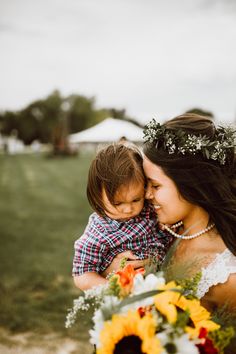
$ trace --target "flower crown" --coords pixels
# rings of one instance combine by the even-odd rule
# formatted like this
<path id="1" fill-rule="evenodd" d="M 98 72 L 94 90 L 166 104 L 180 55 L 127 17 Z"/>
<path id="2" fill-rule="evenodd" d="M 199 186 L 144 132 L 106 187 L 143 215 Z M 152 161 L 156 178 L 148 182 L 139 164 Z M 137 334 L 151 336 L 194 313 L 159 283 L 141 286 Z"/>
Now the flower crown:
<path id="1" fill-rule="evenodd" d="M 160 145 L 170 154 L 178 153 L 183 155 L 187 154 L 194 155 L 200 153 L 202 154 L 204 158 L 217 161 L 223 166 L 227 161 L 227 157 L 232 155 L 232 150 L 236 151 L 236 131 L 235 127 L 227 126 L 217 126 L 214 140 L 204 135 L 196 135 L 188 133 L 181 129 L 173 131 L 171 128 L 167 128 L 159 123 L 153 118 L 144 128 L 144 141 L 153 144 L 158 148 Z"/>

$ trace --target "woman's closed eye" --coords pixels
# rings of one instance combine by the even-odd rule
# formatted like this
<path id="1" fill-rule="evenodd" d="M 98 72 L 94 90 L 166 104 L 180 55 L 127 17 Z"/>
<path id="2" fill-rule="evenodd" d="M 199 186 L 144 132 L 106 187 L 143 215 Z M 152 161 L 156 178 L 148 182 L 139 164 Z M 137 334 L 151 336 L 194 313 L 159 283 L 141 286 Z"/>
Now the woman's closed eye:
<path id="1" fill-rule="evenodd" d="M 161 186 L 158 182 L 150 180 L 149 179 L 146 189 L 147 190 L 150 188 L 156 190 Z"/>
<path id="2" fill-rule="evenodd" d="M 151 187 L 152 188 L 156 190 L 161 187 L 159 186 L 161 185 L 153 184 L 152 184 Z"/>

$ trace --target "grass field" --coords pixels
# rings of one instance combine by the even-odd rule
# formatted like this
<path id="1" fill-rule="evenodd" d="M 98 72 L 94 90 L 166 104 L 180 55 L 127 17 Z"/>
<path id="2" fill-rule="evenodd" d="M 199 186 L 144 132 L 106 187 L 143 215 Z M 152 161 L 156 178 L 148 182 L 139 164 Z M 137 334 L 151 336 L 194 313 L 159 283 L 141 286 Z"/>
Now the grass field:
<path id="1" fill-rule="evenodd" d="M 72 304 L 73 299 L 80 293 L 74 287 L 71 275 L 71 269 L 73 253 L 73 244 L 75 240 L 82 232 L 87 222 L 88 215 L 91 211 L 86 198 L 86 183 L 88 167 L 92 156 L 83 156 L 65 159 L 61 158 L 51 159 L 44 156 L 27 155 L 23 156 L 6 156 L 0 155 L 0 277 L 0 326 L 14 332 L 33 331 L 41 333 L 47 333 L 51 331 L 57 331 L 68 335 L 64 327 L 64 323 L 67 310 Z M 87 338 L 86 326 L 81 319 L 79 332 L 81 341 Z M 73 336 L 73 331 L 68 334 Z"/>

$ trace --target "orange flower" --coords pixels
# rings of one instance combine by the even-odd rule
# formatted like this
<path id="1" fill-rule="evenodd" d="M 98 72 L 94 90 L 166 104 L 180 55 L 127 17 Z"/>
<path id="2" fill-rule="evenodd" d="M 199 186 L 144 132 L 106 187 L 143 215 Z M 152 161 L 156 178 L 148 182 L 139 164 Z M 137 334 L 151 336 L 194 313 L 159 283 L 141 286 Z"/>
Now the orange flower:
<path id="1" fill-rule="evenodd" d="M 135 276 L 135 275 L 141 273 L 142 275 L 145 271 L 144 268 L 140 268 L 136 270 L 134 269 L 132 265 L 128 264 L 130 265 L 126 265 L 123 269 L 116 272 L 116 273 L 119 277 L 119 282 L 122 288 L 125 289 L 125 293 L 127 293 L 127 294 L 131 291 L 133 284 L 133 280 Z"/>

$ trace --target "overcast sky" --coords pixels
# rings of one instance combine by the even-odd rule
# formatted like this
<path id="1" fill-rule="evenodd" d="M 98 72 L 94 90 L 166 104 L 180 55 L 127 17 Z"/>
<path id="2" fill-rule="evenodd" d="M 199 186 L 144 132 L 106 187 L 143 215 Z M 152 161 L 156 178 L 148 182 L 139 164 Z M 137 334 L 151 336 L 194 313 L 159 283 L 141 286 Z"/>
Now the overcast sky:
<path id="1" fill-rule="evenodd" d="M 0 0 L 0 109 L 20 109 L 35 99 L 44 98 L 55 89 L 59 89 L 64 96 L 73 93 L 96 97 L 97 107 L 107 107 L 126 108 L 128 114 L 144 122 L 153 117 L 162 119 L 171 117 L 193 107 L 198 107 L 212 111 L 218 119 L 232 121 L 236 116 L 236 0 L 61 0 Z"/>

